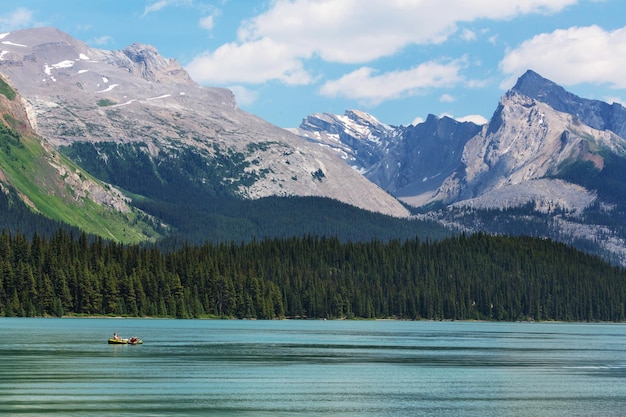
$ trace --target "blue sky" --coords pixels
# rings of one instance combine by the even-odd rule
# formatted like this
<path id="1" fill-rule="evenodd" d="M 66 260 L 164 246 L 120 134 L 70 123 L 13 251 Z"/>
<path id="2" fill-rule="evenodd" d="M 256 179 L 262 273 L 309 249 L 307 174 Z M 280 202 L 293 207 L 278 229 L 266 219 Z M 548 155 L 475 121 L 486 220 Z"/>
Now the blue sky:
<path id="1" fill-rule="evenodd" d="M 54 26 L 94 47 L 105 49 L 121 49 L 134 42 L 152 44 L 166 57 L 175 59 L 202 85 L 227 87 L 235 92 L 239 107 L 282 127 L 296 127 L 306 115 L 318 112 L 342 113 L 347 109 L 363 110 L 392 125 L 406 125 L 425 119 L 428 114 L 447 115 L 460 120 L 485 121 L 491 117 L 501 96 L 526 69 L 532 69 L 580 96 L 611 102 L 626 103 L 626 25 L 624 0 L 218 0 L 0 0 L 0 32 L 4 33 L 29 27 Z"/>

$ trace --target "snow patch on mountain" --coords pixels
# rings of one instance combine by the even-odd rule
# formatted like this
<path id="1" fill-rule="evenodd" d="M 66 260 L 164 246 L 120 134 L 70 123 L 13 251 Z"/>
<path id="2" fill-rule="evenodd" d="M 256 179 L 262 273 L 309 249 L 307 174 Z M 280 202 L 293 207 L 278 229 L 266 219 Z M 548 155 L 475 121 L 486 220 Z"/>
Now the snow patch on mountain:
<path id="1" fill-rule="evenodd" d="M 14 43 L 10 41 L 3 41 L 2 44 L 7 45 L 20 47 L 25 48 L 27 48 L 27 45 L 16 43 Z"/>
<path id="2" fill-rule="evenodd" d="M 127 101 L 126 102 L 110 106 L 112 107 L 110 108 L 116 108 L 125 106 L 129 105 L 134 102 L 138 100 L 136 99 L 132 99 Z"/>
<path id="3" fill-rule="evenodd" d="M 64 60 L 62 61 L 52 65 L 52 68 L 58 69 L 61 68 L 69 68 L 74 66 L 74 61 L 70 60 Z"/>
<path id="4" fill-rule="evenodd" d="M 161 96 L 147 98 L 146 101 L 158 100 L 159 99 L 167 98 L 173 96 L 170 94 L 165 94 L 163 95 L 159 95 Z"/>
<path id="5" fill-rule="evenodd" d="M 111 91 L 115 88 L 119 86 L 119 84 L 110 84 L 106 89 L 97 91 L 94 93 L 102 93 Z"/>

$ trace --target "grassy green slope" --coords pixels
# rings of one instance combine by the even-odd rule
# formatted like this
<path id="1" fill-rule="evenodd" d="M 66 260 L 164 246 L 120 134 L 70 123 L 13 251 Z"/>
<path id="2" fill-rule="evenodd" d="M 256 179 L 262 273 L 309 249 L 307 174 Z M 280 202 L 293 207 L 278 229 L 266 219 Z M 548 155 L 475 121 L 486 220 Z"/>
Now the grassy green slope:
<path id="1" fill-rule="evenodd" d="M 68 187 L 50 161 L 65 167 L 68 172 L 77 172 L 85 179 L 95 180 L 62 155 L 47 151 L 37 137 L 17 134 L 17 131 L 3 124 L 0 128 L 0 167 L 7 183 L 11 184 L 34 210 L 52 219 L 76 226 L 87 232 L 120 242 L 131 243 L 154 239 L 159 236 L 149 218 L 137 210 L 126 213 L 121 213 L 109 207 L 100 205 L 87 198 L 78 197 L 72 189 Z M 3 119 L 13 125 L 12 117 L 5 114 Z"/>

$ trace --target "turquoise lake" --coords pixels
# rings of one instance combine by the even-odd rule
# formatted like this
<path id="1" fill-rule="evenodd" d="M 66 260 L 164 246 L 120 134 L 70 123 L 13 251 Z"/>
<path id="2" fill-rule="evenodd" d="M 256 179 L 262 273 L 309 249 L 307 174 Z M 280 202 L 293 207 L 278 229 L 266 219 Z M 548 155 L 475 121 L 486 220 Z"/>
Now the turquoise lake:
<path id="1" fill-rule="evenodd" d="M 1 319 L 0 326 L 4 341 L 0 346 L 0 414 L 20 416 L 168 416 L 429 416 L 623 416 L 626 412 L 626 324 L 506 323 L 369 321 L 278 321 L 115 319 Z M 115 332 L 124 337 L 139 336 L 144 345 L 109 345 L 106 340 Z"/>

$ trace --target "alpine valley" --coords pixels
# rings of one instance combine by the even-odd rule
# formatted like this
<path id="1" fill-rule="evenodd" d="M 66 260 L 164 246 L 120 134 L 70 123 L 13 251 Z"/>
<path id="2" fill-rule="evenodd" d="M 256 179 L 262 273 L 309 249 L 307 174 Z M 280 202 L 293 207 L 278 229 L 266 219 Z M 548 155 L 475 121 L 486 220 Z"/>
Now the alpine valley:
<path id="1" fill-rule="evenodd" d="M 121 51 L 108 51 L 92 48 L 54 28 L 37 28 L 1 34 L 0 71 L 5 83 L 1 102 L 4 126 L 2 180 L 5 190 L 12 190 L 36 211 L 52 219 L 80 227 L 87 232 L 123 242 L 155 241 L 165 237 L 178 241 L 246 241 L 256 238 L 299 235 L 336 235 L 345 240 L 368 240 L 378 237 L 442 236 L 450 233 L 434 222 L 407 221 L 409 210 L 395 198 L 357 172 L 328 149 L 309 142 L 238 108 L 230 90 L 200 87 L 175 61 L 162 57 L 149 45 L 134 44 Z"/>
<path id="2" fill-rule="evenodd" d="M 408 126 L 389 126 L 366 113 L 351 109 L 343 115 L 320 113 L 306 117 L 298 129 L 280 129 L 238 108 L 230 90 L 198 86 L 177 62 L 160 56 L 154 47 L 136 43 L 120 51 L 97 50 L 53 28 L 38 28 L 0 34 L 0 105 L 1 121 L 0 178 L 5 194 L 49 218 L 121 242 L 155 241 L 163 238 L 202 241 L 236 240 L 304 234 L 336 235 L 345 240 L 404 238 L 414 236 L 439 238 L 462 230 L 553 238 L 626 266 L 626 109 L 620 105 L 579 98 L 530 70 L 504 95 L 486 126 L 430 115 L 424 123 Z"/>

